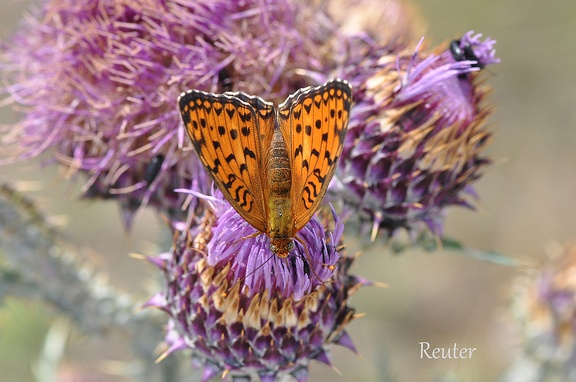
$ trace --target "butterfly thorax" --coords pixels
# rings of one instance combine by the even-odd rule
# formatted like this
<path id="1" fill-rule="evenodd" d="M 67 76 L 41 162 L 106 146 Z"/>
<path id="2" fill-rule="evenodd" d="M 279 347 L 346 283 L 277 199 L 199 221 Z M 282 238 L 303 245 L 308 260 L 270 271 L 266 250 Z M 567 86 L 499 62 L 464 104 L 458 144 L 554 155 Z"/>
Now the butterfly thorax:
<path id="1" fill-rule="evenodd" d="M 292 175 L 288 150 L 280 128 L 276 124 L 269 152 L 267 167 L 269 195 L 268 206 L 268 223 L 267 232 L 270 239 L 270 245 L 272 252 L 284 259 L 293 248 L 294 222 L 292 208 L 292 201 L 290 193 L 292 184 Z"/>

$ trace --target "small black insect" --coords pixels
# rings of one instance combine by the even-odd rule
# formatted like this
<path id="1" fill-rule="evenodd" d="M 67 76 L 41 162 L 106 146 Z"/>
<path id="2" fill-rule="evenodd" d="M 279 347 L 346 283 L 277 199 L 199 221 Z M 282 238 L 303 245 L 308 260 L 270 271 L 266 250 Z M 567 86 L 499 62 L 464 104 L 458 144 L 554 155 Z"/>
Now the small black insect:
<path id="1" fill-rule="evenodd" d="M 219 71 L 218 76 L 218 84 L 222 92 L 232 91 L 233 87 L 233 84 L 230 73 L 225 69 L 224 68 Z"/>
<path id="2" fill-rule="evenodd" d="M 485 65 L 479 59 L 474 52 L 470 43 L 465 43 L 463 47 L 461 45 L 461 41 L 458 39 L 454 39 L 450 44 L 450 51 L 453 57 L 457 61 L 477 61 L 470 66 L 476 68 L 483 69 Z M 463 73 L 458 76 L 460 78 L 465 78 L 467 74 Z"/>
<path id="3" fill-rule="evenodd" d="M 304 273 L 309 277 L 311 272 L 310 265 L 306 259 L 303 259 L 303 267 Z"/>
<path id="4" fill-rule="evenodd" d="M 152 159 L 146 168 L 143 177 L 148 186 L 152 183 L 159 173 L 165 158 L 163 154 L 159 154 L 152 158 Z"/>

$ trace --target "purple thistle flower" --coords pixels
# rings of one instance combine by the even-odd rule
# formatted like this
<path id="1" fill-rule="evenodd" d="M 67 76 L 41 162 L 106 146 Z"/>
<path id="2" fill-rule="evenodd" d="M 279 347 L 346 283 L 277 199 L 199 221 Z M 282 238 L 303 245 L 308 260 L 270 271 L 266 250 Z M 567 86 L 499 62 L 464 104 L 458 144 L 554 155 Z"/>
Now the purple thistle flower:
<path id="1" fill-rule="evenodd" d="M 356 351 L 344 328 L 354 317 L 354 310 L 347 305 L 348 298 L 361 286 L 369 282 L 347 274 L 353 259 L 339 256 L 337 247 L 344 227 L 337 217 L 332 232 L 327 232 L 315 218 L 299 233 L 307 251 L 298 243 L 287 259 L 281 259 L 270 252 L 267 235 L 248 237 L 255 232 L 219 194 L 212 201 L 213 208 L 207 209 L 202 221 L 189 230 L 183 222 L 173 226 L 175 240 L 172 252 L 150 260 L 164 271 L 167 281 L 166 291 L 153 297 L 147 305 L 162 309 L 172 317 L 166 339 L 168 346 L 167 354 L 177 350 L 192 349 L 194 364 L 204 368 L 203 380 L 207 380 L 220 373 L 250 378 L 256 375 L 265 382 L 289 374 L 301 381 L 307 380 L 308 363 L 314 359 L 329 365 L 328 345 L 336 343 Z"/>
<path id="2" fill-rule="evenodd" d="M 324 229 L 315 218 L 304 228 L 298 234 L 306 245 L 305 249 L 299 241 L 295 240 L 295 248 L 287 259 L 282 259 L 271 252 L 269 238 L 264 233 L 252 238 L 258 232 L 252 227 L 233 209 L 228 209 L 219 220 L 226 223 L 215 224 L 212 231 L 213 237 L 207 247 L 207 259 L 210 264 L 218 265 L 233 264 L 232 284 L 243 280 L 243 285 L 250 291 L 268 290 L 272 294 L 278 293 L 285 296 L 291 296 L 298 301 L 332 276 L 334 267 L 339 257 L 333 244 L 326 243 L 323 237 Z M 306 257 L 306 249 L 312 255 L 316 255 L 308 261 Z M 337 227 L 340 233 L 343 224 L 339 223 Z M 329 242 L 339 242 L 333 238 Z"/>
<path id="3" fill-rule="evenodd" d="M 470 184 L 480 176 L 480 169 L 490 161 L 480 156 L 490 136 L 484 124 L 491 110 L 483 103 L 487 91 L 478 86 L 478 67 L 499 62 L 494 57 L 493 40 L 480 41 L 480 36 L 469 32 L 460 41 L 458 47 L 474 54 L 455 58 L 448 48 L 436 53 L 424 53 L 419 49 L 390 52 L 385 49 L 368 47 L 367 58 L 349 63 L 342 76 L 349 79 L 355 92 L 348 133 L 338 173 L 335 190 L 337 199 L 344 196 L 346 205 L 354 210 L 361 209 L 373 227 L 373 239 L 379 228 L 391 233 L 401 226 L 413 230 L 423 221 L 435 234 L 441 234 L 444 208 L 452 205 L 471 206 L 467 198 L 475 195 Z"/>
<path id="4" fill-rule="evenodd" d="M 517 279 L 513 285 L 511 313 L 520 338 L 522 354 L 521 359 L 508 373 L 511 378 L 503 380 L 519 380 L 512 377 L 516 374 L 522 375 L 524 379 L 545 375 L 547 380 L 571 380 L 576 372 L 575 362 L 576 356 L 576 294 L 576 246 L 562 249 L 554 261 L 537 271 Z"/>
<path id="5" fill-rule="evenodd" d="M 307 71 L 324 72 L 333 62 L 329 48 L 335 29 L 323 10 L 307 3 L 284 0 L 272 2 L 250 1 L 238 2 L 203 0 L 173 1 L 47 1 L 27 19 L 25 26 L 9 43 L 3 43 L 0 63 L 7 85 L 3 91 L 9 96 L 4 102 L 17 104 L 26 113 L 21 123 L 4 128 L 4 141 L 17 148 L 16 157 L 26 159 L 50 151 L 50 162 L 59 162 L 68 167 L 68 174 L 82 173 L 89 178 L 82 191 L 85 197 L 120 200 L 128 226 L 134 211 L 142 204 L 150 204 L 166 214 L 181 218 L 182 195 L 174 193 L 174 188 L 192 188 L 204 193 L 209 192 L 210 182 L 195 155 L 191 154 L 190 147 L 178 115 L 176 100 L 182 91 L 191 88 L 215 92 L 239 90 L 275 101 L 309 83 L 295 73 Z M 147 169 L 159 154 L 165 158 L 153 180 L 147 182 Z"/>

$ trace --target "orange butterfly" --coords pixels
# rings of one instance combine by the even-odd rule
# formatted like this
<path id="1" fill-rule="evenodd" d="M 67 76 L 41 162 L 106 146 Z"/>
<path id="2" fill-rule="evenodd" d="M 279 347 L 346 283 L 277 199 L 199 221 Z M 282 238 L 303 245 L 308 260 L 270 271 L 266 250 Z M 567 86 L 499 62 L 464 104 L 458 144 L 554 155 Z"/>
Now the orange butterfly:
<path id="1" fill-rule="evenodd" d="M 281 258 L 285 258 L 294 247 L 293 241 L 297 232 L 305 226 L 318 208 L 333 175 L 342 150 L 348 122 L 351 102 L 351 88 L 347 82 L 339 79 L 333 79 L 320 86 L 302 88 L 287 98 L 276 110 L 273 104 L 258 97 L 239 92 L 216 94 L 191 89 L 181 95 L 178 102 L 185 127 L 196 151 L 205 168 L 223 194 L 239 214 L 252 226 L 269 237 L 271 251 Z"/>

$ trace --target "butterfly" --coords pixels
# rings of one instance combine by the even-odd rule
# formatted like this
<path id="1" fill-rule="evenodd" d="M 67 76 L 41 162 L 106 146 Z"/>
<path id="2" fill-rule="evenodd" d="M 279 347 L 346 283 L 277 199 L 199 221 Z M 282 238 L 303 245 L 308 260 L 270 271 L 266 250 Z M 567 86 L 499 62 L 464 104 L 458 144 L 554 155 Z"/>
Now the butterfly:
<path id="1" fill-rule="evenodd" d="M 352 94 L 350 85 L 342 79 L 333 79 L 320 86 L 303 88 L 290 95 L 276 110 L 275 105 L 256 96 L 251 96 L 242 92 L 226 92 L 220 95 L 197 90 L 189 90 L 181 94 L 178 101 L 184 125 L 201 162 L 217 186 L 236 211 L 254 228 L 269 237 L 271 252 L 284 259 L 294 247 L 293 238 L 308 223 L 318 208 L 336 168 L 342 149 L 348 123 Z"/>

